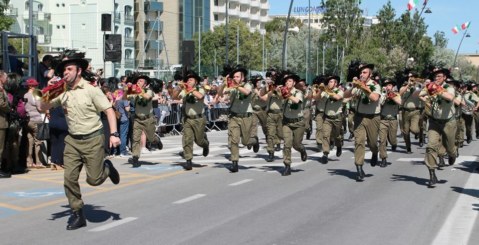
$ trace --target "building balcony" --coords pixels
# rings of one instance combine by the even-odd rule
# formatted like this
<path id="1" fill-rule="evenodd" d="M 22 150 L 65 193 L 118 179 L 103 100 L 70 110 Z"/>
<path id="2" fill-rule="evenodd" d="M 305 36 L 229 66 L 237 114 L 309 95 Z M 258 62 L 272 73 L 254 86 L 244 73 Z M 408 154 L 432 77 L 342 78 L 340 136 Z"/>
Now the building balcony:
<path id="1" fill-rule="evenodd" d="M 150 41 L 145 41 L 145 46 L 148 45 L 146 48 L 147 52 L 149 51 L 147 50 L 159 50 L 161 52 L 163 49 L 163 41 L 159 40 L 148 40 Z"/>
<path id="2" fill-rule="evenodd" d="M 239 16 L 240 18 L 249 19 L 251 17 L 252 17 L 249 12 L 240 12 Z"/>
<path id="3" fill-rule="evenodd" d="M 143 4 L 145 4 L 145 12 L 160 12 L 160 14 L 163 13 L 163 3 L 161 2 L 153 1 L 149 0 L 151 1 L 147 1 Z"/>
<path id="4" fill-rule="evenodd" d="M 124 64 L 125 68 L 134 68 L 135 64 L 135 59 L 131 58 L 124 58 Z"/>
<path id="5" fill-rule="evenodd" d="M 134 19 L 133 15 L 124 15 L 124 24 L 127 25 L 134 25 L 135 21 L 134 23 Z"/>
<path id="6" fill-rule="evenodd" d="M 135 41 L 133 37 L 124 37 L 124 46 L 127 47 L 134 47 Z"/>
<path id="7" fill-rule="evenodd" d="M 228 15 L 231 16 L 239 16 L 240 12 L 236 9 L 229 9 L 228 11 Z"/>
<path id="8" fill-rule="evenodd" d="M 120 23 L 121 21 L 121 13 L 114 13 L 114 23 Z"/>
<path id="9" fill-rule="evenodd" d="M 146 21 L 145 24 L 145 29 L 147 32 L 152 31 L 156 31 L 161 33 L 163 30 L 163 21 L 159 21 L 159 22 L 155 20 L 151 20 L 153 21 Z"/>
<path id="10" fill-rule="evenodd" d="M 251 0 L 251 2 L 249 4 L 251 8 L 260 8 L 261 4 L 259 0 Z"/>
<path id="11" fill-rule="evenodd" d="M 261 9 L 269 10 L 270 8 L 269 3 L 265 2 L 264 3 L 262 2 L 260 6 L 260 10 Z"/>
<path id="12" fill-rule="evenodd" d="M 225 6 L 213 6 L 211 9 L 212 13 L 225 13 L 226 11 Z"/>
<path id="13" fill-rule="evenodd" d="M 13 5 L 10 5 L 9 9 L 6 10 L 5 13 L 6 16 L 15 17 L 19 16 L 18 15 L 18 8 L 14 8 Z"/>

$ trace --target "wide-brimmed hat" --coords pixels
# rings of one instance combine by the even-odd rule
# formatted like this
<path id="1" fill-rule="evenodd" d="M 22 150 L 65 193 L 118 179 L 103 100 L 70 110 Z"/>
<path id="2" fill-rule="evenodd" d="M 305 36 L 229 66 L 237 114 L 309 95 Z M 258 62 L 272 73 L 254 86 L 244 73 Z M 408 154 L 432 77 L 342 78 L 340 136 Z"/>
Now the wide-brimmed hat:
<path id="1" fill-rule="evenodd" d="M 331 75 L 333 76 L 330 76 L 325 79 L 325 83 L 327 83 L 331 80 L 333 79 L 337 81 L 337 84 L 341 83 L 340 82 L 340 77 L 336 75 Z"/>
<path id="2" fill-rule="evenodd" d="M 450 77 L 450 70 L 445 68 L 440 68 L 442 69 L 439 69 L 433 72 L 433 76 L 435 77 L 436 75 L 440 73 L 445 75 L 446 77 Z"/>
<path id="3" fill-rule="evenodd" d="M 367 68 L 369 68 L 371 71 L 374 70 L 375 66 L 374 64 L 366 64 L 359 67 L 359 72 L 363 72 L 361 71 Z"/>
<path id="4" fill-rule="evenodd" d="M 25 86 L 37 86 L 39 85 L 38 81 L 34 78 L 29 78 L 22 84 Z"/>
<path id="5" fill-rule="evenodd" d="M 183 81 L 186 82 L 189 78 L 193 78 L 198 82 L 202 81 L 201 80 L 201 78 L 196 72 L 192 71 L 188 71 L 188 72 L 184 77 Z"/>
<path id="6" fill-rule="evenodd" d="M 289 74 L 288 74 L 284 76 L 282 80 L 283 84 L 285 84 L 288 79 L 293 79 L 297 84 L 300 80 L 300 77 L 297 75 L 293 73 Z"/>
<path id="7" fill-rule="evenodd" d="M 382 86 L 385 86 L 389 84 L 396 85 L 396 81 L 392 79 L 386 79 L 382 82 Z"/>
<path id="8" fill-rule="evenodd" d="M 246 77 L 248 73 L 248 70 L 246 68 L 241 65 L 237 65 L 230 73 L 230 77 L 233 77 L 234 73 L 238 72 L 242 72 L 244 75 Z"/>
<path id="9" fill-rule="evenodd" d="M 85 59 L 80 58 L 76 58 L 74 59 L 70 59 L 64 60 L 57 65 L 55 69 L 55 72 L 62 77 L 65 66 L 72 63 L 77 65 L 84 71 L 88 68 L 88 64 L 89 62 Z"/>
<path id="10" fill-rule="evenodd" d="M 145 75 L 140 75 L 133 77 L 132 83 L 135 84 L 137 83 L 139 79 L 144 79 L 147 84 L 150 84 L 151 80 L 149 76 Z"/>

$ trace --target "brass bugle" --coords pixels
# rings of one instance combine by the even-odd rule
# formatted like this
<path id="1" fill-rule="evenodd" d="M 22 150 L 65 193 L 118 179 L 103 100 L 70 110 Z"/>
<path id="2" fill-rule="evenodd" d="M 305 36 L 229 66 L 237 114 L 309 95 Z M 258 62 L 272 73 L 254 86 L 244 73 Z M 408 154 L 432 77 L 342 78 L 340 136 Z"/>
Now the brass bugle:
<path id="1" fill-rule="evenodd" d="M 40 89 L 35 89 L 32 93 L 34 100 L 41 100 L 43 96 L 43 94 Z"/>

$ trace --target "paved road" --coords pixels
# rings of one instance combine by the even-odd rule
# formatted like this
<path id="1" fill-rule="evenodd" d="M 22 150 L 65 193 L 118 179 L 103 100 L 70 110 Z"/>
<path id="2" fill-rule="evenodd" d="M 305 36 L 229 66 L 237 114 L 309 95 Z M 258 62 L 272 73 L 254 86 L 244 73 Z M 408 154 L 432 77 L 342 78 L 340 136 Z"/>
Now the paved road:
<path id="1" fill-rule="evenodd" d="M 202 150 L 195 145 L 194 170 L 183 171 L 178 153 L 181 149 L 181 136 L 164 137 L 164 150 L 142 155 L 143 166 L 135 170 L 121 158 L 112 159 L 121 174 L 121 183 L 115 186 L 108 181 L 103 186 L 93 187 L 86 185 L 83 174 L 81 180 L 88 226 L 75 231 L 66 231 L 65 227 L 69 216 L 69 211 L 63 191 L 63 175 L 60 171 L 37 170 L 2 181 L 0 196 L 0 224 L 1 244 L 342 244 L 479 244 L 477 215 L 479 210 L 479 174 L 474 170 L 477 165 L 479 144 L 476 140 L 462 148 L 457 163 L 437 173 L 440 183 L 433 189 L 427 188 L 428 172 L 422 161 L 426 149 L 413 145 L 413 154 L 404 154 L 405 149 L 400 145 L 397 152 L 390 152 L 389 160 L 392 164 L 385 168 L 365 166 L 367 177 L 363 183 L 356 182 L 352 142 L 346 141 L 343 155 L 338 160 L 332 150 L 328 164 L 318 163 L 322 154 L 315 152 L 315 140 L 304 140 L 308 150 L 308 161 L 301 162 L 299 152 L 293 152 L 293 174 L 287 177 L 281 176 L 282 167 L 281 152 L 276 152 L 277 160 L 271 164 L 266 162 L 267 153 L 263 146 L 257 155 L 243 147 L 240 151 L 240 172 L 231 174 L 227 169 L 229 152 L 226 146 L 226 131 L 215 131 L 208 134 L 211 144 L 210 157 L 201 157 Z"/>

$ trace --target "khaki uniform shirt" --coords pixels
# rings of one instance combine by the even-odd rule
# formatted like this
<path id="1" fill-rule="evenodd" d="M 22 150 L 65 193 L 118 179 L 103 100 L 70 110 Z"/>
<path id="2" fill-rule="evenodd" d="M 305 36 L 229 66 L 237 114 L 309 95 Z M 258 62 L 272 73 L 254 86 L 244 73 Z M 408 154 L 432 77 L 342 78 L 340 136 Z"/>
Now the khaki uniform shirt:
<path id="1" fill-rule="evenodd" d="M 442 98 L 436 97 L 428 98 L 431 102 L 432 118 L 437 119 L 449 119 L 453 117 L 455 113 L 454 101 L 447 101 Z M 455 91 L 454 87 L 449 85 L 445 82 L 442 87 L 445 88 L 448 93 L 453 94 L 455 95 Z M 424 91 L 421 91 L 420 95 L 427 94 L 427 91 L 423 90 Z"/>
<path id="2" fill-rule="evenodd" d="M 268 110 L 278 110 L 282 109 L 283 99 L 275 92 L 273 92 L 270 96 L 268 100 Z"/>
<path id="3" fill-rule="evenodd" d="M 253 91 L 251 92 L 255 94 L 253 96 L 252 105 L 254 110 L 261 110 L 261 109 L 265 110 L 269 102 L 261 100 L 258 95 Z"/>
<path id="4" fill-rule="evenodd" d="M 325 114 L 328 116 L 336 116 L 341 114 L 342 112 L 343 102 L 342 104 L 342 99 L 336 101 L 331 98 L 327 98 L 330 96 L 327 94 L 326 93 L 327 99 L 325 109 Z M 337 88 L 336 88 L 332 91 L 337 94 L 339 94 L 343 99 L 344 92 L 341 90 Z"/>
<path id="5" fill-rule="evenodd" d="M 140 105 L 138 102 L 139 99 L 140 101 L 140 96 L 138 95 L 133 95 L 135 98 L 135 115 L 141 116 L 143 116 L 141 117 L 150 115 L 153 113 L 152 100 L 153 99 L 148 100 L 146 104 L 147 105 Z M 152 90 L 148 89 L 147 88 L 145 93 L 151 96 L 152 99 L 154 96 L 154 94 Z"/>
<path id="6" fill-rule="evenodd" d="M 401 98 L 403 102 L 403 108 L 410 109 L 415 109 L 420 108 L 425 106 L 421 105 L 421 101 L 419 98 L 419 96 L 415 96 L 411 95 L 415 92 L 415 89 L 414 88 L 410 88 L 406 90 L 406 91 L 402 96 Z"/>
<path id="7" fill-rule="evenodd" d="M 0 92 L 0 129 L 3 129 L 8 128 L 7 114 L 10 110 L 10 106 L 8 100 L 7 94 L 4 90 L 3 92 Z"/>
<path id="8" fill-rule="evenodd" d="M 291 100 L 287 99 L 285 100 L 284 105 L 283 115 L 285 118 L 292 119 L 298 118 L 303 116 L 302 103 L 304 99 L 303 93 L 299 90 L 293 88 L 290 94 L 296 98 L 299 98 L 300 102 L 301 103 L 293 104 Z"/>
<path id="9" fill-rule="evenodd" d="M 310 109 L 312 104 L 312 99 L 310 98 L 306 98 L 312 94 L 312 90 L 311 89 L 307 89 L 304 94 L 304 100 L 305 100 L 303 104 L 303 108 L 306 109 Z"/>
<path id="10" fill-rule="evenodd" d="M 247 96 L 243 94 L 237 89 L 236 88 L 230 90 L 230 102 L 231 104 L 230 111 L 234 113 L 240 114 L 247 113 L 251 113 L 253 112 L 252 103 L 252 98 L 254 93 L 253 90 L 251 83 L 244 83 L 243 87 L 251 90 L 251 93 Z"/>
<path id="11" fill-rule="evenodd" d="M 399 113 L 399 105 L 397 104 L 393 100 L 387 99 L 387 95 L 383 93 L 382 97 L 384 101 L 384 102 L 381 108 L 381 115 L 382 117 L 391 118 L 397 118 L 397 116 Z M 396 96 L 400 96 L 399 94 Z"/>
<path id="12" fill-rule="evenodd" d="M 62 106 L 64 110 L 69 133 L 73 135 L 83 135 L 91 133 L 101 129 L 103 127 L 100 118 L 100 112 L 112 107 L 111 103 L 109 102 L 107 98 L 99 88 L 91 85 L 85 80 L 82 78 L 76 87 L 72 90 L 68 90 L 52 100 L 51 103 L 53 107 Z"/>
<path id="13" fill-rule="evenodd" d="M 316 101 L 316 109 L 317 111 L 324 112 L 324 111 L 326 104 L 328 96 L 323 90 L 321 93 L 321 97 L 320 99 Z"/>
<path id="14" fill-rule="evenodd" d="M 368 114 L 370 115 L 375 114 L 379 114 L 381 109 L 380 98 L 378 101 L 374 102 L 369 99 L 367 94 L 360 89 L 358 88 L 353 88 L 352 94 L 357 96 L 356 112 L 364 114 Z M 370 88 L 371 92 L 371 93 L 375 93 L 381 95 L 381 86 L 375 82 L 376 81 L 370 79 L 366 84 Z"/>
<path id="15" fill-rule="evenodd" d="M 185 109 L 185 112 L 187 116 L 194 116 L 199 115 L 204 113 L 205 107 L 204 102 L 204 98 L 201 100 L 197 100 L 192 93 L 187 94 L 185 90 L 182 90 L 179 95 L 179 97 L 183 99 L 183 105 Z M 198 92 L 202 94 L 204 97 L 205 92 L 203 88 L 198 88 Z"/>

